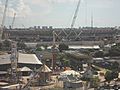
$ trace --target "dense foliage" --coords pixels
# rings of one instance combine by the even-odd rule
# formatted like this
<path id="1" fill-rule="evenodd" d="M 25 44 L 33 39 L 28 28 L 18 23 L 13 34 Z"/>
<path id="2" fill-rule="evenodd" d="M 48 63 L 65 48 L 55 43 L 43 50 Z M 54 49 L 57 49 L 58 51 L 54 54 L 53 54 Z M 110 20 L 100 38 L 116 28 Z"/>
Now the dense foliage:
<path id="1" fill-rule="evenodd" d="M 114 71 L 108 71 L 105 73 L 105 77 L 106 81 L 108 81 L 110 84 L 110 81 L 116 78 L 118 78 L 118 72 Z"/>
<path id="2" fill-rule="evenodd" d="M 59 47 L 58 48 L 61 53 L 63 50 L 68 50 L 69 48 L 69 46 L 63 43 L 59 44 Z"/>
<path id="3" fill-rule="evenodd" d="M 111 47 L 111 49 L 109 51 L 109 56 L 120 56 L 120 43 L 117 44 Z"/>

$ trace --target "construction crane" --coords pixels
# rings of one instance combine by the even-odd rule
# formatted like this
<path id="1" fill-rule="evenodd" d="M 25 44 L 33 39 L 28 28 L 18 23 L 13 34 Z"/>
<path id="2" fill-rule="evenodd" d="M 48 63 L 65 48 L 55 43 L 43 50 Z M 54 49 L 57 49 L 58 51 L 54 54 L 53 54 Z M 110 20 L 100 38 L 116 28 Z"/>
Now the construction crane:
<path id="1" fill-rule="evenodd" d="M 8 0 L 6 0 L 5 4 L 5 8 L 3 14 L 2 22 L 0 30 L 0 42 L 2 40 L 3 30 L 4 25 L 5 21 L 6 15 L 8 4 Z"/>
<path id="2" fill-rule="evenodd" d="M 69 33 L 66 38 L 68 38 L 71 34 L 73 31 L 77 37 L 77 33 L 76 32 L 72 30 L 75 24 L 75 23 L 78 13 L 81 1 L 82 0 L 79 0 L 77 6 L 77 7 L 74 14 L 71 25 L 71 28 L 69 29 L 71 29 Z"/>
<path id="3" fill-rule="evenodd" d="M 17 77 L 18 79 L 17 74 L 17 68 L 18 56 L 17 47 L 17 43 L 15 41 L 11 41 L 10 39 L 11 45 L 12 43 L 11 48 L 11 58 L 10 56 L 11 63 L 11 67 L 10 71 L 11 77 L 10 78 L 11 80 L 10 81 L 14 83 L 17 83 L 18 80 Z M 6 15 L 8 4 L 8 0 L 6 0 L 5 5 L 4 11 L 3 14 L 2 22 L 0 30 L 0 41 L 2 41 L 3 30 L 6 17 Z M 13 24 L 14 24 L 14 23 L 13 22 Z"/>
<path id="4" fill-rule="evenodd" d="M 14 13 L 13 20 L 11 26 L 13 28 L 15 20 L 16 14 L 17 13 Z"/>
<path id="5" fill-rule="evenodd" d="M 75 11 L 74 15 L 72 19 L 72 22 L 70 27 L 70 31 L 68 32 L 65 31 L 65 29 L 63 29 L 58 32 L 56 31 L 53 33 L 55 36 L 56 37 L 60 39 L 62 40 L 60 41 L 68 41 L 70 36 L 71 36 L 72 32 L 76 35 L 75 38 L 76 39 L 79 37 L 82 32 L 82 30 L 78 33 L 73 30 L 74 25 L 77 17 L 80 5 L 81 1 L 82 0 L 79 0 L 77 6 L 76 10 Z M 64 37 L 65 36 L 60 37 L 60 35 L 61 35 L 64 34 L 66 36 Z"/>
<path id="6" fill-rule="evenodd" d="M 81 1 L 82 0 L 79 0 L 77 6 L 77 7 L 75 11 L 74 17 L 73 17 L 71 25 L 71 30 L 73 28 L 77 17 L 80 5 Z"/>

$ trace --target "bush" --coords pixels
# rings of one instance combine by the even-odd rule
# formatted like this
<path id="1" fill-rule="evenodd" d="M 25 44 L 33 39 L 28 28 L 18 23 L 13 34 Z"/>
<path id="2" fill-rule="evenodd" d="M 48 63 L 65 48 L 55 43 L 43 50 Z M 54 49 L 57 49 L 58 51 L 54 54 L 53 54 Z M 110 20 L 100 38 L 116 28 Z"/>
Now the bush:
<path id="1" fill-rule="evenodd" d="M 60 46 L 58 48 L 61 53 L 63 50 L 68 50 L 69 49 L 68 45 L 67 45 L 63 43 L 58 45 Z"/>

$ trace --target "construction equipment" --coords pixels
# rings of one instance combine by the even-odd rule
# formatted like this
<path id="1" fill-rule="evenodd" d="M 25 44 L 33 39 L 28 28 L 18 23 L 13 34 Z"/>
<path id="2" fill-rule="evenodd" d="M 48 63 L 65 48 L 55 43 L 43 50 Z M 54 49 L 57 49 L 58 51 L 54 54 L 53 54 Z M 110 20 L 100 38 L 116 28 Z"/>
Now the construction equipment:
<path id="1" fill-rule="evenodd" d="M 5 7 L 3 15 L 2 22 L 0 30 L 0 42 L 2 40 L 3 30 L 4 25 L 5 21 L 6 15 L 8 4 L 8 0 L 6 0 Z"/>
<path id="2" fill-rule="evenodd" d="M 10 81 L 13 83 L 17 83 L 18 79 L 17 74 L 17 66 L 18 58 L 17 47 L 17 43 L 15 41 L 11 41 L 10 39 L 11 45 L 11 54 L 10 61 L 11 59 L 11 64 L 10 75 L 11 73 Z M 6 17 L 6 15 L 8 4 L 8 0 L 6 0 L 5 5 L 5 9 L 4 10 L 2 22 L 0 30 L 0 41 L 2 41 L 3 30 Z"/>
<path id="3" fill-rule="evenodd" d="M 14 15 L 13 20 L 11 26 L 13 28 L 15 20 L 16 14 L 15 12 Z"/>
<path id="4" fill-rule="evenodd" d="M 79 0 L 78 3 L 74 16 L 72 21 L 71 28 L 73 28 L 78 14 L 80 4 L 81 0 Z"/>
<path id="5" fill-rule="evenodd" d="M 73 29 L 73 28 L 75 24 L 75 23 L 78 13 L 81 1 L 82 0 L 79 0 L 77 6 L 77 7 L 74 14 L 71 25 L 70 31 L 66 38 L 68 38 L 72 33 L 72 32 L 76 35 L 75 39 L 77 39 L 77 38 L 81 33 L 81 31 L 78 35 Z"/>
<path id="6" fill-rule="evenodd" d="M 65 30 L 66 29 L 63 29 L 60 31 L 59 32 L 55 31 L 54 33 L 57 38 L 61 39 L 62 42 L 62 40 L 69 41 L 70 37 L 70 36 L 74 36 L 70 34 L 75 34 L 75 36 L 74 40 L 75 40 L 79 37 L 82 32 L 82 29 L 78 34 L 77 32 L 73 30 L 76 20 L 78 13 L 81 1 L 82 0 L 79 0 L 77 6 L 76 10 L 75 11 L 74 15 L 72 19 L 72 23 L 71 24 L 70 29 L 67 33 Z M 62 32 L 63 34 L 66 36 L 62 36 Z"/>

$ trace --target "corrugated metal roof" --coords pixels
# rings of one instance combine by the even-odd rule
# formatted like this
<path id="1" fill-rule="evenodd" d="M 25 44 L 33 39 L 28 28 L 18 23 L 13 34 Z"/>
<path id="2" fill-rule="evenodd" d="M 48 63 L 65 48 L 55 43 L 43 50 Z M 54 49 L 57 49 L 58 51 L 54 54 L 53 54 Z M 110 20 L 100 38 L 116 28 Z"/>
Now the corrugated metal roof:
<path id="1" fill-rule="evenodd" d="M 42 64 L 40 60 L 37 58 L 35 54 L 25 54 L 19 53 L 18 59 L 18 63 L 23 63 L 28 64 L 26 63 L 31 64 Z"/>
<path id="2" fill-rule="evenodd" d="M 37 58 L 35 54 L 25 54 L 19 53 L 18 58 L 18 63 L 29 64 L 42 64 L 40 60 Z M 10 64 L 11 63 L 10 58 L 10 54 L 6 54 L 4 55 L 0 55 L 0 64 Z"/>
<path id="3" fill-rule="evenodd" d="M 0 55 L 0 64 L 10 64 L 10 54 L 3 54 L 5 55 Z"/>

